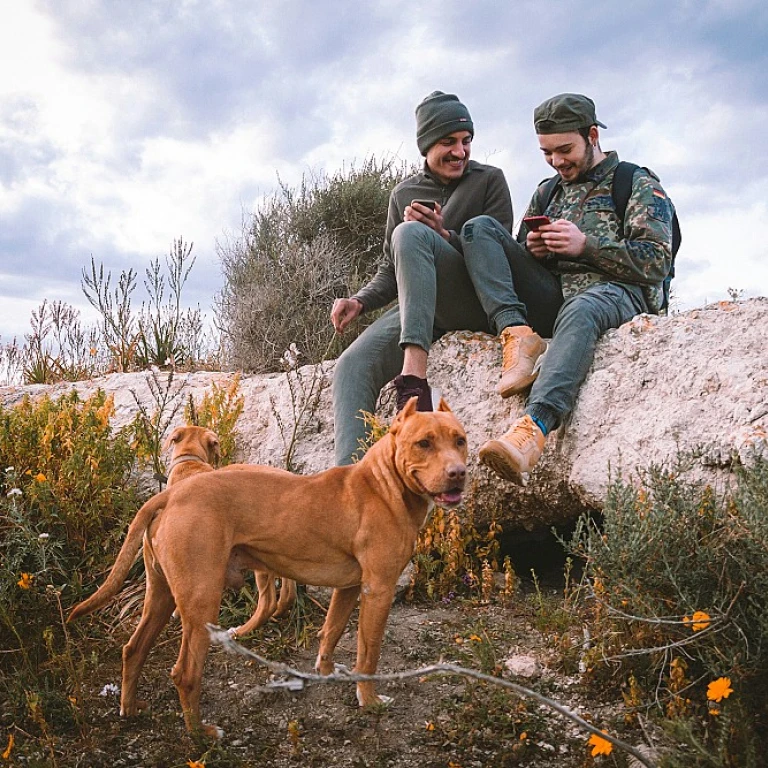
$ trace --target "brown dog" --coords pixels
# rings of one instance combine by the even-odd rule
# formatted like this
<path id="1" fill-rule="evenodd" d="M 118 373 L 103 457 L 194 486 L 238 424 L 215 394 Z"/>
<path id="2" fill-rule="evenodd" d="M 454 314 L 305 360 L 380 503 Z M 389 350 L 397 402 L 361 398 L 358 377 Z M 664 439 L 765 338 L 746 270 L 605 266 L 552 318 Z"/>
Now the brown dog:
<path id="1" fill-rule="evenodd" d="M 299 476 L 276 468 L 253 466 L 196 475 L 150 499 L 136 514 L 110 575 L 96 593 L 72 609 L 69 621 L 101 607 L 119 591 L 146 533 L 154 562 L 147 569 L 147 591 L 142 619 L 123 651 L 121 714 L 129 717 L 137 712 L 136 691 L 139 674 L 151 646 L 176 606 L 182 621 L 182 647 L 171 674 L 179 695 L 187 728 L 214 738 L 221 735 L 219 728 L 201 723 L 199 708 L 203 667 L 210 643 L 205 624 L 217 622 L 223 589 L 242 581 L 242 569 L 266 569 L 304 583 L 334 587 L 320 642 L 316 667 L 322 675 L 333 672 L 332 654 L 360 597 L 356 672 L 369 675 L 376 672 L 383 635 L 399 575 L 412 556 L 418 534 L 434 504 L 454 506 L 460 503 L 466 478 L 467 445 L 465 431 L 442 400 L 436 412 L 417 412 L 415 396 L 394 419 L 388 434 L 371 447 L 360 463 L 333 468 L 311 476 Z M 357 683 L 357 698 L 362 707 L 379 701 L 373 681 Z"/>
<path id="2" fill-rule="evenodd" d="M 192 475 L 212 471 L 221 458 L 219 438 L 213 431 L 201 427 L 188 425 L 175 428 L 164 444 L 164 450 L 172 449 L 167 482 L 169 487 Z M 296 582 L 290 579 L 282 578 L 280 596 L 278 601 L 275 583 L 276 575 L 268 571 L 256 570 L 254 574 L 258 591 L 258 601 L 256 611 L 246 623 L 232 630 L 232 635 L 236 637 L 243 636 L 257 629 L 264 624 L 272 617 L 281 617 L 288 614 L 296 599 Z M 235 465 L 232 469 L 240 469 L 243 465 Z"/>

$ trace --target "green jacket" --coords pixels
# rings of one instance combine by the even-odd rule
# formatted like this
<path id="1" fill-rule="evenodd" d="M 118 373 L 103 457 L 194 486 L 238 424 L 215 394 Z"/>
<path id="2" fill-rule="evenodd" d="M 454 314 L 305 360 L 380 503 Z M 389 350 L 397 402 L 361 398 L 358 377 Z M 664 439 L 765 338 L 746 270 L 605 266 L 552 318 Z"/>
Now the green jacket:
<path id="1" fill-rule="evenodd" d="M 551 256 L 546 262 L 548 267 L 561 276 L 564 296 L 568 298 L 595 282 L 612 282 L 640 286 L 649 311 L 657 314 L 661 303 L 663 281 L 670 269 L 672 258 L 672 205 L 657 178 L 641 169 L 635 172 L 632 191 L 627 207 L 622 232 L 611 194 L 613 178 L 619 159 L 615 152 L 608 152 L 605 159 L 589 171 L 586 181 L 560 185 L 546 209 L 542 212 L 539 190 L 533 196 L 526 215 L 546 214 L 551 220 L 565 219 L 577 225 L 587 237 L 585 250 L 579 257 L 567 258 Z M 524 244 L 528 232 L 523 224 L 518 233 L 518 240 Z"/>
<path id="2" fill-rule="evenodd" d="M 514 219 L 510 192 L 502 171 L 498 168 L 470 160 L 467 170 L 460 179 L 445 186 L 432 176 L 425 164 L 424 170 L 404 180 L 395 187 L 390 196 L 382 259 L 376 273 L 369 283 L 352 297 L 362 302 L 364 311 L 371 311 L 384 306 L 398 297 L 393 255 L 391 251 L 391 239 L 394 229 L 403 222 L 404 210 L 415 199 L 430 199 L 441 203 L 444 226 L 450 233 L 450 244 L 461 253 L 462 249 L 459 232 L 466 221 L 480 215 L 488 215 L 494 218 L 511 233 Z"/>

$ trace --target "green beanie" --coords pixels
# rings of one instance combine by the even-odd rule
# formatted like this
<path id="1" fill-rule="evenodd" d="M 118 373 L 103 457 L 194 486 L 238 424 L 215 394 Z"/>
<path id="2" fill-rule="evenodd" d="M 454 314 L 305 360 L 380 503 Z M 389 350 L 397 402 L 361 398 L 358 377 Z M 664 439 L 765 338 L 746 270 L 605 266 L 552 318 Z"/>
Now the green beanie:
<path id="1" fill-rule="evenodd" d="M 417 145 L 422 155 L 426 156 L 427 152 L 431 146 L 444 137 L 458 131 L 469 131 L 474 137 L 474 131 L 472 119 L 465 105 L 461 103 L 456 95 L 444 93 L 440 91 L 434 91 L 422 100 L 416 108 L 417 138 Z"/>

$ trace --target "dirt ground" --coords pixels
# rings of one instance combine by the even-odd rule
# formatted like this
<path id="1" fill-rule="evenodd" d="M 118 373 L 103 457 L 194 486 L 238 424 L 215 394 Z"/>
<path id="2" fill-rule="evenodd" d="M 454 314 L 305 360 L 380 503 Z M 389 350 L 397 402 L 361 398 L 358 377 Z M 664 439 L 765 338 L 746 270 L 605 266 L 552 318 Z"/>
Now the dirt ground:
<path id="1" fill-rule="evenodd" d="M 88 664 L 80 709 L 83 719 L 78 736 L 39 749 L 37 760 L 30 745 L 16 753 L 28 756 L 20 765 L 171 768 L 201 765 L 239 768 L 243 766 L 290 766 L 462 768 L 517 765 L 544 768 L 577 768 L 602 764 L 590 756 L 589 734 L 548 708 L 496 686 L 454 676 L 415 677 L 379 685 L 379 692 L 393 698 L 393 703 L 376 711 L 360 711 L 352 683 L 312 685 L 299 692 L 264 690 L 273 673 L 257 663 L 213 646 L 206 665 L 202 701 L 203 718 L 222 727 L 226 736 L 214 746 L 196 743 L 185 733 L 177 695 L 168 674 L 178 651 L 179 626 L 169 626 L 150 655 L 139 692 L 151 707 L 134 720 L 119 718 L 120 649 L 137 617 L 133 614 L 129 622 L 100 644 L 97 661 Z M 611 701 L 585 701 L 574 654 L 570 670 L 563 659 L 563 637 L 535 627 L 542 596 L 557 603 L 560 586 L 539 586 L 538 592 L 527 582 L 511 602 L 486 605 L 458 600 L 425 604 L 395 602 L 388 622 L 379 672 L 411 670 L 442 661 L 493 672 L 559 701 L 603 727 L 621 721 L 621 698 L 618 689 Z M 322 611 L 314 606 L 305 647 L 296 648 L 295 635 L 275 622 L 242 642 L 244 646 L 306 672 L 312 672 Z M 353 668 L 356 637 L 356 613 L 337 650 L 336 661 Z M 534 669 L 532 677 L 513 676 L 504 662 L 519 657 Z M 306 602 L 327 606 L 327 594 L 317 590 L 304 596 Z M 614 753 L 606 765 L 627 765 L 623 755 Z"/>

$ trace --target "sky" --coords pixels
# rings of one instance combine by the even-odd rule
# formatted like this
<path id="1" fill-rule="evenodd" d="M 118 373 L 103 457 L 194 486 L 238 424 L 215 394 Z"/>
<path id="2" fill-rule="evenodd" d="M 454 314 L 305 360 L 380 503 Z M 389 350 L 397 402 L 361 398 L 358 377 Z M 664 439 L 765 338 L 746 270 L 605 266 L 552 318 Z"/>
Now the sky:
<path id="1" fill-rule="evenodd" d="M 421 4 L 399 0 L 165 0 L 0 0 L 0 344 L 30 332 L 30 315 L 44 301 L 64 301 L 79 310 L 85 325 L 97 319 L 81 288 L 81 273 L 94 260 L 114 277 L 132 268 L 141 278 L 154 259 L 166 257 L 177 238 L 193 243 L 196 260 L 182 298 L 211 319 L 214 298 L 225 282 L 217 248 L 240 233 L 251 212 L 282 183 L 297 186 L 305 174 L 333 173 L 372 156 L 417 163 L 414 107 L 435 89 L 457 94 L 471 112 L 475 128 L 472 158 L 504 169 L 518 222 L 538 182 L 552 173 L 539 151 L 531 120 L 534 107 L 561 91 L 585 93 L 596 102 L 603 149 L 655 170 L 676 206 L 683 234 L 673 289 L 673 308 L 682 311 L 727 298 L 730 288 L 747 296 L 768 295 L 768 260 L 763 235 L 768 205 L 767 153 L 760 136 L 768 121 L 768 5 L 762 0 L 515 0 L 445 0 Z"/>

